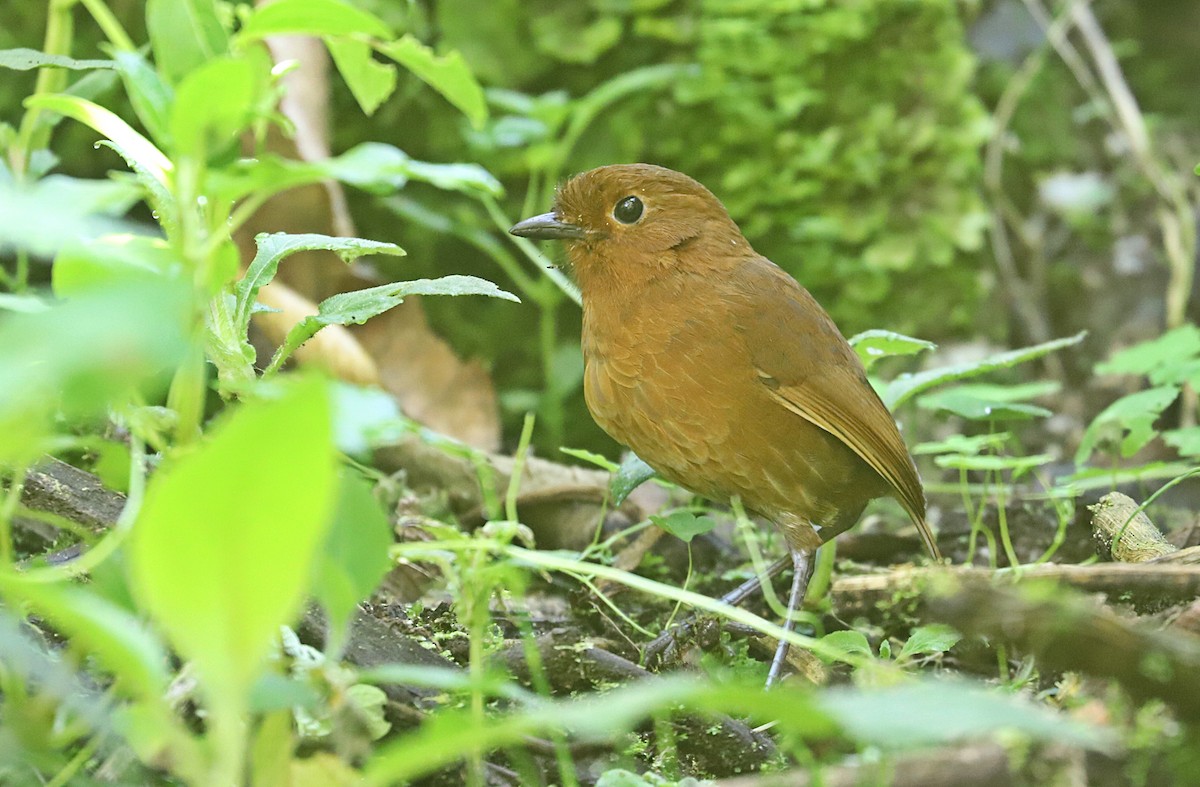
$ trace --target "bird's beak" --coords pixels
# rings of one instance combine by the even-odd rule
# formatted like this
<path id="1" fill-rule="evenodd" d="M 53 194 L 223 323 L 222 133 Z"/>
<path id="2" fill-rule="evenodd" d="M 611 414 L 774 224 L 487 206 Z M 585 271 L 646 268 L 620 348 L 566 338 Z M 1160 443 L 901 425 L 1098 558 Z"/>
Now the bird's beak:
<path id="1" fill-rule="evenodd" d="M 514 235 L 539 240 L 550 240 L 554 239 L 571 240 L 583 239 L 587 233 L 582 227 L 561 221 L 555 212 L 549 212 L 523 220 L 509 229 L 509 233 Z"/>

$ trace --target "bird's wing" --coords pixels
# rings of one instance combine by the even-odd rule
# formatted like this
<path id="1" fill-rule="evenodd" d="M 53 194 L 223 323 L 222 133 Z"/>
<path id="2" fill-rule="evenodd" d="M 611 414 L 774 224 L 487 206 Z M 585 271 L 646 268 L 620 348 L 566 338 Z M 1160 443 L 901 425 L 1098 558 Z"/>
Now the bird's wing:
<path id="1" fill-rule="evenodd" d="M 925 518 L 924 492 L 912 460 L 892 416 L 868 382 L 862 364 L 830 318 L 810 294 L 786 273 L 761 256 L 748 262 L 736 276 L 753 290 L 746 293 L 747 305 L 736 322 L 735 329 L 744 333 L 752 360 L 771 397 L 782 406 L 838 438 L 888 482 L 899 502 L 915 523 L 931 556 L 941 556 Z"/>

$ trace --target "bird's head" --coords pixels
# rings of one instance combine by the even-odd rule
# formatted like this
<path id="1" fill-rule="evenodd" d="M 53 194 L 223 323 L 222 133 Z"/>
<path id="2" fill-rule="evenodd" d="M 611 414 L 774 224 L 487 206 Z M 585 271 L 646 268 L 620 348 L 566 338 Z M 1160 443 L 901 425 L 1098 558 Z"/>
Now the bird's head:
<path id="1" fill-rule="evenodd" d="M 657 268 L 703 263 L 715 248 L 726 251 L 732 247 L 749 248 L 722 204 L 707 188 L 686 175 L 652 164 L 606 165 L 572 177 L 557 192 L 553 211 L 524 220 L 510 229 L 511 234 L 536 239 L 559 239 L 565 241 L 570 261 L 586 294 L 590 281 L 598 276 L 650 274 Z"/>

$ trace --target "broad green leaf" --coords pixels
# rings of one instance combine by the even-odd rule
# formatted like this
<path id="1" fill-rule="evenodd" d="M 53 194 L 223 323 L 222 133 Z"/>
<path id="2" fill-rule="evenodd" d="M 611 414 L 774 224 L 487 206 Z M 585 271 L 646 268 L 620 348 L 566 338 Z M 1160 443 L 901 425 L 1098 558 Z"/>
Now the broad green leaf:
<path id="1" fill-rule="evenodd" d="M 58 296 L 69 297 L 99 287 L 108 286 L 121 281 L 139 280 L 150 282 L 178 271 L 180 263 L 174 252 L 164 240 L 147 236 L 118 235 L 104 237 L 87 243 L 77 242 L 66 245 L 56 256 L 52 270 L 52 283 L 54 291 Z"/>
<path id="2" fill-rule="evenodd" d="M 51 176 L 25 184 L 0 181 L 0 250 L 22 249 L 38 257 L 50 258 L 61 248 L 74 242 L 87 242 L 99 236 L 115 233 L 128 233 L 141 231 L 137 225 L 119 218 L 141 197 L 141 191 L 135 184 L 110 180 L 87 180 L 58 175 Z"/>
<path id="3" fill-rule="evenodd" d="M 820 638 L 823 643 L 830 645 L 847 654 L 859 654 L 873 657 L 874 653 L 869 642 L 864 634 L 855 630 L 835 631 Z"/>
<path id="4" fill-rule="evenodd" d="M 167 462 L 152 479 L 131 538 L 131 581 L 138 599 L 182 656 L 195 662 L 209 701 L 227 710 L 244 708 L 247 692 L 280 630 L 297 612 L 309 582 L 316 554 L 325 538 L 337 486 L 328 392 L 323 381 L 310 379 L 290 382 L 278 398 L 243 403 L 210 430 L 206 439 Z"/>
<path id="5" fill-rule="evenodd" d="M 850 338 L 849 342 L 866 368 L 870 369 L 875 362 L 888 356 L 911 355 L 936 348 L 936 344 L 890 331 L 876 329 L 862 332 Z"/>
<path id="6" fill-rule="evenodd" d="M 84 293 L 37 313 L 0 312 L 0 461 L 31 461 L 46 447 L 42 444 L 52 417 L 87 418 L 104 414 L 108 406 L 123 403 L 132 392 L 139 390 L 149 399 L 159 395 L 167 380 L 166 372 L 178 365 L 188 346 L 187 328 L 192 292 L 183 283 L 167 281 L 151 282 L 129 282 Z"/>
<path id="7" fill-rule="evenodd" d="M 165 147 L 170 148 L 169 125 L 170 108 L 174 100 L 174 91 L 148 63 L 140 53 L 128 51 L 119 51 L 114 54 L 115 61 L 131 104 L 138 117 L 152 137 Z"/>
<path id="8" fill-rule="evenodd" d="M 79 60 L 59 54 L 51 54 L 27 48 L 17 48 L 13 49 L 0 50 L 0 68 L 6 68 L 16 70 L 29 70 L 46 66 L 64 68 L 75 70 L 112 69 L 117 65 L 111 60 Z"/>
<path id="9" fill-rule="evenodd" d="M 398 40 L 377 46 L 378 51 L 395 60 L 423 81 L 443 95 L 449 102 L 465 114 L 477 129 L 487 120 L 488 112 L 483 90 L 472 74 L 461 54 L 455 50 L 441 57 L 410 34 Z"/>
<path id="10" fill-rule="evenodd" d="M 218 151 L 234 143 L 241 132 L 253 119 L 268 86 L 270 64 L 265 54 L 260 52 L 258 57 L 223 57 L 211 60 L 192 71 L 180 82 L 170 113 L 169 129 L 176 148 L 181 153 L 202 156 Z"/>
<path id="11" fill-rule="evenodd" d="M 921 392 L 937 386 L 1007 368 L 1036 359 L 1055 351 L 1080 343 L 1086 335 L 1086 330 L 1075 335 L 1016 350 L 1000 353 L 981 360 L 933 369 L 913 374 L 901 375 L 884 387 L 881 397 L 890 409 L 894 409 Z"/>
<path id="12" fill-rule="evenodd" d="M 657 476 L 656 471 L 634 454 L 630 453 L 622 461 L 616 472 L 611 478 L 609 486 L 609 493 L 614 506 L 618 506 L 622 504 L 631 492 L 643 483 Z"/>
<path id="13" fill-rule="evenodd" d="M 855 742 L 893 748 L 935 745 L 976 738 L 990 738 L 1002 731 L 1020 732 L 1041 743 L 1056 742 L 1096 749 L 1112 744 L 1111 734 L 1098 728 L 1085 726 L 1066 717 L 1017 697 L 956 680 L 924 681 L 895 687 L 873 688 L 868 691 L 853 689 L 830 689 L 820 696 L 817 703 L 822 712 L 834 718 Z"/>
<path id="14" fill-rule="evenodd" d="M 239 36 L 245 39 L 257 39 L 280 34 L 322 36 L 363 36 L 385 39 L 392 38 L 392 31 L 382 20 L 354 5 L 336 0 L 276 0 L 270 3 L 258 6 L 239 32 Z"/>
<path id="15" fill-rule="evenodd" d="M 1194 426 L 1185 428 L 1170 430 L 1162 433 L 1163 440 L 1177 450 L 1182 456 L 1191 457 L 1200 456 L 1200 426 Z"/>
<path id="16" fill-rule="evenodd" d="M 1011 400 L 1001 386 L 957 386 L 953 388 L 922 395 L 918 400 L 918 406 L 924 409 L 949 412 L 969 420 L 997 421 L 1002 420 L 1023 420 L 1039 417 L 1049 417 L 1053 412 L 1044 408 Z"/>
<path id="17" fill-rule="evenodd" d="M 227 53 L 229 48 L 228 33 L 220 22 L 215 0 L 148 0 L 146 7 L 146 24 L 156 64 L 170 82 L 177 83 L 191 72 L 207 62 Z"/>
<path id="18" fill-rule="evenodd" d="M 243 332 L 248 325 L 257 294 L 261 288 L 274 279 L 281 261 L 287 256 L 301 251 L 322 250 L 333 251 L 348 263 L 362 256 L 372 254 L 405 255 L 404 250 L 393 244 L 354 238 L 338 237 L 315 234 L 261 233 L 255 237 L 257 252 L 245 274 L 236 286 L 237 308 L 234 322 Z"/>
<path id="19" fill-rule="evenodd" d="M 498 287 L 492 282 L 472 276 L 452 275 L 433 279 L 422 279 L 390 284 L 334 295 L 319 303 L 318 314 L 312 319 L 321 325 L 340 325 L 359 324 L 400 304 L 406 298 L 418 295 L 444 295 L 448 296 L 479 295 L 499 298 L 519 303 L 518 297 Z"/>
<path id="20" fill-rule="evenodd" d="M 1083 465 L 1103 442 L 1118 443 L 1122 456 L 1129 457 L 1145 446 L 1155 436 L 1154 423 L 1165 409 L 1173 403 L 1179 394 L 1179 388 L 1172 386 L 1153 388 L 1127 395 L 1113 402 L 1091 422 L 1085 432 L 1075 456 L 1076 463 Z"/>
<path id="21" fill-rule="evenodd" d="M 667 532 L 686 542 L 690 543 L 695 536 L 709 532 L 715 528 L 717 523 L 713 518 L 706 516 L 696 516 L 693 512 L 683 511 L 677 511 L 665 516 L 653 515 L 649 518 L 653 523 Z"/>
<path id="22" fill-rule="evenodd" d="M 1156 338 L 1113 353 L 1109 360 L 1096 365 L 1095 369 L 1098 374 L 1121 374 L 1150 375 L 1200 355 L 1200 328 L 1189 322 Z M 1156 385 L 1167 381 L 1151 378 Z"/>
<path id="23" fill-rule="evenodd" d="M 313 593 L 325 610 L 333 641 L 341 642 L 358 603 L 370 595 L 392 566 L 388 550 L 393 541 L 389 520 L 373 495 L 370 483 L 352 471 L 343 470 L 340 476 L 340 490 L 331 525 L 323 548 L 319 551 Z"/>
<path id="24" fill-rule="evenodd" d="M 397 85 L 397 73 L 394 65 L 377 61 L 373 56 L 373 51 L 367 43 L 357 40 L 326 37 L 325 41 L 334 62 L 362 110 L 369 116 L 391 95 Z"/>
<path id="25" fill-rule="evenodd" d="M 401 188 L 411 179 L 417 179 L 443 189 L 485 194 L 498 197 L 503 195 L 503 188 L 489 172 L 476 164 L 439 164 L 415 161 L 396 147 L 379 143 L 363 143 L 339 156 L 321 163 L 326 176 L 373 193 L 389 194 Z"/>
<path id="26" fill-rule="evenodd" d="M 111 111 L 88 100 L 64 94 L 42 94 L 29 97 L 24 101 L 27 107 L 44 109 L 77 120 L 94 129 L 111 141 L 124 158 L 135 162 L 164 186 L 169 187 L 174 165 L 158 148 Z"/>
<path id="27" fill-rule="evenodd" d="M 7 597 L 30 605 L 42 617 L 49 621 L 59 633 L 70 638 L 72 645 L 96 659 L 116 677 L 120 689 L 128 695 L 153 702 L 160 701 L 169 683 L 167 654 L 159 642 L 146 630 L 145 623 L 136 616 L 104 599 L 85 587 L 29 581 L 15 575 L 0 575 L 0 589 Z"/>
<path id="28" fill-rule="evenodd" d="M 897 661 L 918 656 L 938 654 L 946 652 L 961 640 L 961 634 L 954 629 L 943 624 L 931 624 L 914 628 L 897 656 Z"/>

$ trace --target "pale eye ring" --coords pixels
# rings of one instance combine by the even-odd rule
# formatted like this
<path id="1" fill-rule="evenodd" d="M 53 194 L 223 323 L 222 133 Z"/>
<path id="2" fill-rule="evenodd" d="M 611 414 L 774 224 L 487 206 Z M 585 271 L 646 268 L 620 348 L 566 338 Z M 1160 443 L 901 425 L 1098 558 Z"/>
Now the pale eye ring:
<path id="1" fill-rule="evenodd" d="M 618 201 L 614 207 L 612 215 L 618 221 L 624 224 L 634 224 L 643 216 L 644 206 L 641 200 L 637 197 L 632 195 L 623 198 Z"/>

